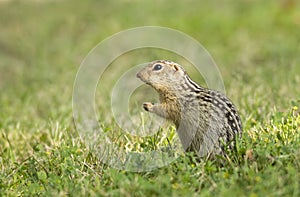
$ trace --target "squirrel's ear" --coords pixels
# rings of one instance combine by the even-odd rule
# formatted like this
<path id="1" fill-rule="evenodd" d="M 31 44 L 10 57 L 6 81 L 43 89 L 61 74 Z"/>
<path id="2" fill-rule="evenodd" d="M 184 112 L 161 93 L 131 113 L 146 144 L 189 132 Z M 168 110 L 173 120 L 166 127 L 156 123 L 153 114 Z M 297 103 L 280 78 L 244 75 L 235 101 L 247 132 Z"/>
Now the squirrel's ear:
<path id="1" fill-rule="evenodd" d="M 173 66 L 175 70 L 176 71 L 180 70 L 180 69 L 175 63 Z"/>

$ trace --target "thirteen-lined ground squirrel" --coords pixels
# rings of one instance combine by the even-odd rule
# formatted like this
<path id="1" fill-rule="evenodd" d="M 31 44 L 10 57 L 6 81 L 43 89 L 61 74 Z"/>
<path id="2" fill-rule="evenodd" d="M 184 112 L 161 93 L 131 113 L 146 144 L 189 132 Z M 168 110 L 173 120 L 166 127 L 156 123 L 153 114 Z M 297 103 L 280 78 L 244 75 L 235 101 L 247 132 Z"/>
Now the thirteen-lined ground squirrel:
<path id="1" fill-rule="evenodd" d="M 223 94 L 219 92 L 205 88 L 200 86 L 190 79 L 186 72 L 179 64 L 165 60 L 159 60 L 151 63 L 139 72 L 137 75 L 142 81 L 151 86 L 159 93 L 160 103 L 153 103 L 147 102 L 143 104 L 145 110 L 156 114 L 171 121 L 175 124 L 177 132 L 184 149 L 188 151 L 196 152 L 201 157 L 209 154 L 212 155 L 221 154 L 225 148 L 235 139 L 237 135 L 240 136 L 242 129 L 241 121 L 238 113 L 235 107 L 229 99 Z"/>

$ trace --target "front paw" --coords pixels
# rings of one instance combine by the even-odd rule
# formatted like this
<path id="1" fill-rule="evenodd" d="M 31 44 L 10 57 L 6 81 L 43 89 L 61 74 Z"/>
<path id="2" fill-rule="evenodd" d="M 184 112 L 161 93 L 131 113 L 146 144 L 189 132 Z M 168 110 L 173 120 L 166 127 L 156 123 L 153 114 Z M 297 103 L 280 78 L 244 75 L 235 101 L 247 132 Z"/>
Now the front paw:
<path id="1" fill-rule="evenodd" d="M 144 102 L 146 103 L 143 103 L 143 108 L 147 111 L 151 112 L 153 107 L 153 103 L 148 102 Z"/>

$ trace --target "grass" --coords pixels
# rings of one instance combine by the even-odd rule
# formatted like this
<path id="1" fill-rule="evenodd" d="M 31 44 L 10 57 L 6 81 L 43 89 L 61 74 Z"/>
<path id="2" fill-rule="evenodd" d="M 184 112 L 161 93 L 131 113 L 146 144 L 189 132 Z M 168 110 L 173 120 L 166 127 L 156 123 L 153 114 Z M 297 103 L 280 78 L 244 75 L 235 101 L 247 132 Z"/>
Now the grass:
<path id="1" fill-rule="evenodd" d="M 15 1 L 0 3 L 0 59 L 0 196 L 7 196 L 120 196 L 276 196 L 300 196 L 300 117 L 299 113 L 300 103 L 300 71 L 299 46 L 300 6 L 297 1 L 266 2 L 253 0 L 249 1 L 220 1 L 200 2 L 192 1 L 154 2 L 122 1 L 64 1 L 37 2 Z M 152 171 L 135 173 L 115 169 L 100 162 L 80 139 L 72 119 L 72 90 L 77 70 L 81 62 L 90 49 L 107 37 L 124 29 L 145 25 L 155 25 L 164 26 L 180 30 L 194 37 L 211 53 L 221 72 L 226 88 L 227 94 L 238 107 L 243 121 L 244 131 L 243 138 L 237 142 L 237 151 L 229 154 L 229 158 L 220 158 L 221 163 L 217 160 L 207 160 L 195 161 L 194 156 L 182 156 L 169 165 Z M 130 62 L 143 62 L 161 58 L 158 51 L 131 52 L 126 60 Z M 128 143 L 141 144 L 145 142 L 133 137 Z M 147 97 L 141 96 L 135 104 L 139 106 Z M 113 131 L 115 124 L 104 125 L 109 131 Z M 109 109 L 105 108 L 98 113 L 109 114 Z M 106 81 L 108 87 L 113 85 L 113 81 Z M 166 53 L 166 57 L 171 58 L 175 55 Z M 143 88 L 135 93 L 143 94 Z M 154 8 L 155 2 L 160 5 Z M 197 77 L 195 73 L 190 74 Z"/>

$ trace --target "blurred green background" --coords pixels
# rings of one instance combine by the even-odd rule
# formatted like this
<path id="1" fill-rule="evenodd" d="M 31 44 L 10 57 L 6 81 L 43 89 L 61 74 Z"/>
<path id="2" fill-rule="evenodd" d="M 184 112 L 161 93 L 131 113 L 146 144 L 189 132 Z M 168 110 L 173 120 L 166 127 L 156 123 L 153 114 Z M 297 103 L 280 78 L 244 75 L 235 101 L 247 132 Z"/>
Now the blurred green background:
<path id="1" fill-rule="evenodd" d="M 220 69 L 229 95 L 240 108 L 244 109 L 245 105 L 253 105 L 252 100 L 261 99 L 260 107 L 269 112 L 274 106 L 283 110 L 299 97 L 299 56 L 299 30 L 300 20 L 298 3 L 293 1 L 260 2 L 252 0 L 236 2 L 232 1 L 216 2 L 176 1 L 172 3 L 163 1 L 140 2 L 134 1 L 111 2 L 107 1 L 10 1 L 0 3 L 1 21 L 0 46 L 1 50 L 0 75 L 1 100 L 5 108 L 1 112 L 6 121 L 9 116 L 19 121 L 26 121 L 31 118 L 42 119 L 56 118 L 66 108 L 70 108 L 70 103 L 73 84 L 77 70 L 82 60 L 92 48 L 102 40 L 111 35 L 125 29 L 146 25 L 155 25 L 173 28 L 188 34 L 195 38 L 210 52 Z M 8 111 L 7 106 L 16 106 Z"/>
<path id="2" fill-rule="evenodd" d="M 290 109 L 299 106 L 300 92 L 300 3 L 296 0 L 261 1 L 257 0 L 194 1 L 190 0 L 182 1 L 177 0 L 171 1 L 158 0 L 148 1 L 127 0 L 121 1 L 96 0 L 16 1 L 0 1 L 0 4 L 0 143 L 0 174 L 0 191 L 7 195 L 24 194 L 42 194 L 46 191 L 63 195 L 77 191 L 80 195 L 88 194 L 92 195 L 121 194 L 112 192 L 121 185 L 116 180 L 117 172 L 110 172 L 104 175 L 103 171 L 93 167 L 93 160 L 87 161 L 89 171 L 85 182 L 80 182 L 80 175 L 73 176 L 49 167 L 48 171 L 56 174 L 61 181 L 49 186 L 49 174 L 29 174 L 31 164 L 36 165 L 36 161 L 49 161 L 44 167 L 63 164 L 68 168 L 80 169 L 88 156 L 80 142 L 74 144 L 70 137 L 78 137 L 72 121 L 72 90 L 77 71 L 84 58 L 92 48 L 105 38 L 125 29 L 146 25 L 161 26 L 177 29 L 195 38 L 209 51 L 221 71 L 227 94 L 239 108 L 246 132 L 269 121 L 279 112 L 289 113 Z M 190 193 L 189 184 L 168 186 L 169 177 L 162 177 L 154 173 L 154 175 L 124 175 L 120 180 L 132 180 L 150 186 L 148 182 L 149 176 L 161 183 L 166 184 L 166 191 L 183 188 L 178 194 Z M 225 195 L 226 187 L 219 190 L 215 187 L 221 180 L 212 178 L 211 185 L 201 186 L 204 191 Z M 84 155 L 74 166 L 64 160 L 77 152 Z M 250 182 L 250 189 L 246 191 L 262 194 L 263 188 L 255 190 L 255 182 Z M 143 194 L 159 195 L 155 190 L 147 187 Z M 55 163 L 54 159 L 58 155 L 51 155 L 53 150 L 64 159 Z M 126 189 L 125 181 L 122 194 L 129 196 L 132 191 Z M 99 187 L 109 185 L 109 189 L 93 190 L 95 185 Z M 246 177 L 231 181 L 237 185 Z M 108 180 L 115 180 L 117 185 L 111 185 Z M 41 156 L 34 151 L 45 151 Z M 101 178 L 91 175 L 96 171 Z M 172 170 L 168 175 L 177 177 Z M 24 171 L 18 171 L 19 166 L 24 167 Z M 275 182 L 270 188 L 279 186 Z M 80 189 L 76 190 L 74 185 L 79 185 Z M 273 189 L 274 195 L 279 190 Z M 105 181 L 99 183 L 98 178 Z M 93 186 L 87 186 L 91 181 Z M 37 186 L 32 189 L 30 185 Z M 67 155 L 63 155 L 66 149 Z M 83 190 L 86 186 L 89 190 Z M 299 174 L 297 170 L 293 173 Z M 282 194 L 293 194 L 288 192 Z"/>

